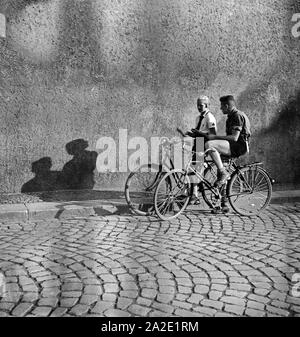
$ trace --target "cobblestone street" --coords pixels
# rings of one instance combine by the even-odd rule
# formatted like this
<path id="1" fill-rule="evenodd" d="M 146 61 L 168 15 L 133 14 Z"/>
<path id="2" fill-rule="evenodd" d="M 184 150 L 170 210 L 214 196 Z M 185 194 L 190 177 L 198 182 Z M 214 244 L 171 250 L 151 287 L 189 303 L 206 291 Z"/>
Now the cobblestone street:
<path id="1" fill-rule="evenodd" d="M 154 218 L 138 217 L 127 214 L 95 216 L 21 223 L 0 223 L 0 270 L 5 281 L 0 302 L 0 316 L 104 316 L 108 317 L 147 316 L 153 317 L 172 316 L 300 316 L 300 297 L 292 296 L 293 275 L 300 272 L 300 217 L 299 204 L 286 204 L 282 206 L 273 205 L 259 217 L 248 218 L 235 215 L 218 215 L 197 211 L 186 211 L 184 215 L 172 222 L 161 222 Z"/>

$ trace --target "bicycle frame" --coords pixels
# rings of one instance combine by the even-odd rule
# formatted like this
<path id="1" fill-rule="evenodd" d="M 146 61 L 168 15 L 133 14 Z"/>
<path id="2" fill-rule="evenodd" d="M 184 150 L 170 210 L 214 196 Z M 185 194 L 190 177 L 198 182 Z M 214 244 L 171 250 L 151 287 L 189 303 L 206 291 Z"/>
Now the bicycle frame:
<path id="1" fill-rule="evenodd" d="M 189 175 L 190 172 L 197 176 L 198 179 L 213 193 L 216 198 L 221 198 L 222 196 L 221 194 L 224 190 L 224 186 L 220 189 L 215 187 L 206 179 L 205 178 L 203 174 L 206 167 L 208 167 L 208 161 L 203 161 L 200 167 L 200 169 L 196 169 L 192 163 L 192 159 L 190 159 L 185 169 Z M 231 157 L 229 160 L 229 168 L 231 167 L 234 169 L 231 175 L 232 177 L 234 173 L 237 173 L 245 185 L 248 190 L 247 193 L 253 193 L 253 187 L 251 187 L 241 173 L 241 169 L 245 167 L 257 167 L 263 164 L 260 162 L 249 164 L 242 166 L 238 166 Z M 196 153 L 199 155 L 204 156 L 211 150 L 209 149 L 202 153 Z M 194 161 L 195 164 L 200 163 L 200 161 Z M 275 180 L 269 179 L 273 182 Z M 193 150 L 191 153 L 194 154 Z M 230 195 L 233 196 L 235 195 Z"/>
<path id="2" fill-rule="evenodd" d="M 159 165 L 159 169 L 156 175 L 154 182 L 144 190 L 149 191 L 150 191 L 155 188 L 158 184 L 160 180 L 160 178 L 165 169 L 167 169 L 167 172 L 172 170 L 175 168 L 171 157 L 169 156 L 167 156 L 163 158 L 163 160 L 162 164 Z M 164 153 L 168 154 L 168 150 Z M 172 143 L 167 144 L 170 145 L 172 145 Z M 164 145 L 162 142 L 161 145 Z"/>
<path id="3" fill-rule="evenodd" d="M 185 170 L 189 176 L 191 172 L 192 173 L 214 194 L 216 198 L 221 198 L 221 194 L 219 189 L 215 187 L 206 179 L 205 178 L 203 174 L 205 170 L 208 166 L 207 161 L 205 160 L 205 156 L 208 154 L 211 149 L 207 149 L 205 152 L 201 152 L 187 151 L 192 154 L 197 154 L 203 157 L 204 157 L 204 162 L 200 161 L 194 161 L 190 158 L 186 166 Z M 201 163 L 200 169 L 197 169 L 194 164 L 198 164 L 196 163 Z M 185 152 L 187 150 L 184 148 Z"/>

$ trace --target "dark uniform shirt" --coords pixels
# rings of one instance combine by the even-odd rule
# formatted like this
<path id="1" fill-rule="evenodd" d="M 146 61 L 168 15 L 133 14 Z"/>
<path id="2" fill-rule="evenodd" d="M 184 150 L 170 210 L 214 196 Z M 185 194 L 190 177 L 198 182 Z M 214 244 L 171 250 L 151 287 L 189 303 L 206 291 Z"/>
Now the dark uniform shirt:
<path id="1" fill-rule="evenodd" d="M 247 152 L 248 150 L 248 146 L 247 142 L 251 134 L 250 127 L 250 123 L 248 118 L 245 113 L 240 111 L 234 108 L 233 110 L 228 116 L 226 123 L 226 135 L 232 135 L 235 130 L 240 132 L 239 138 L 236 142 L 230 141 L 231 154 L 233 157 L 237 157 Z"/>

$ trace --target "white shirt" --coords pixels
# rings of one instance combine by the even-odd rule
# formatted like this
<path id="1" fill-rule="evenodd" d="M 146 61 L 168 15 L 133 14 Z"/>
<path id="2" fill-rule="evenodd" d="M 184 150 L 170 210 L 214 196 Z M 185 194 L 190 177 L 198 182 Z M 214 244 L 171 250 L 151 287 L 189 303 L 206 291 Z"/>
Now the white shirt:
<path id="1" fill-rule="evenodd" d="M 202 121 L 200 126 L 199 131 L 203 132 L 208 133 L 210 128 L 215 128 L 217 132 L 217 125 L 216 120 L 213 114 L 208 110 L 206 110 L 203 115 L 204 117 Z M 198 122 L 199 124 L 200 114 L 196 119 L 196 124 L 195 128 L 197 128 Z"/>

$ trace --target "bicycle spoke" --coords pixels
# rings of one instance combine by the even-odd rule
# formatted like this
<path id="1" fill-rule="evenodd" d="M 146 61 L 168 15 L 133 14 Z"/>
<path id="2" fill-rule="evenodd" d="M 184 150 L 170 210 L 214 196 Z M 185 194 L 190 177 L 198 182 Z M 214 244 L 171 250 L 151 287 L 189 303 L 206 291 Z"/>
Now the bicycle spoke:
<path id="1" fill-rule="evenodd" d="M 165 206 L 167 207 L 162 208 L 161 213 L 164 215 L 169 211 L 171 203 L 169 203 Z"/>
<path id="2" fill-rule="evenodd" d="M 256 191 L 260 191 L 264 190 L 264 191 L 268 190 L 268 186 L 267 182 L 264 182 L 263 184 L 256 186 L 255 186 L 253 190 Z"/>
<path id="3" fill-rule="evenodd" d="M 167 220 L 172 219 L 178 216 L 185 208 L 187 204 L 189 197 L 190 183 L 186 173 L 183 171 L 174 170 L 166 174 L 159 183 L 156 190 L 154 200 L 155 210 L 157 215 L 163 220 Z"/>
<path id="4" fill-rule="evenodd" d="M 245 186 L 251 190 L 252 190 L 251 186 L 249 184 L 246 178 L 241 174 L 241 178 L 240 178 L 243 183 L 244 185 L 245 183 Z M 246 175 L 248 175 L 247 172 Z"/>
<path id="5" fill-rule="evenodd" d="M 255 186 L 259 186 L 260 184 L 265 178 L 263 175 L 258 182 L 255 182 Z"/>
<path id="6" fill-rule="evenodd" d="M 255 184 L 254 188 L 258 188 L 263 187 L 261 186 L 267 187 L 268 185 L 267 181 L 263 180 L 258 184 Z"/>
<path id="7" fill-rule="evenodd" d="M 161 213 L 165 215 L 167 212 L 170 212 L 172 207 L 174 204 L 174 200 L 170 199 L 172 200 L 169 199 L 167 204 L 162 210 L 163 212 Z"/>
<path id="8" fill-rule="evenodd" d="M 158 201 L 158 207 L 160 210 L 163 209 L 163 208 L 167 201 L 167 199 L 163 201 Z"/>
<path id="9" fill-rule="evenodd" d="M 125 188 L 125 197 L 128 204 L 131 210 L 135 213 L 139 215 L 149 215 L 153 214 L 154 207 L 153 202 L 154 193 L 159 181 L 162 177 L 162 173 L 163 172 L 159 171 L 160 167 L 155 165 L 149 164 L 142 166 L 137 170 L 130 173 L 126 181 Z"/>
<path id="10" fill-rule="evenodd" d="M 235 174 L 230 183 L 228 195 L 229 201 L 231 205 L 235 211 L 242 215 L 252 215 L 256 214 L 266 207 L 270 201 L 271 195 L 271 184 L 269 179 L 267 175 L 263 169 L 259 167 L 254 168 L 249 166 L 240 169 L 239 173 Z"/>

